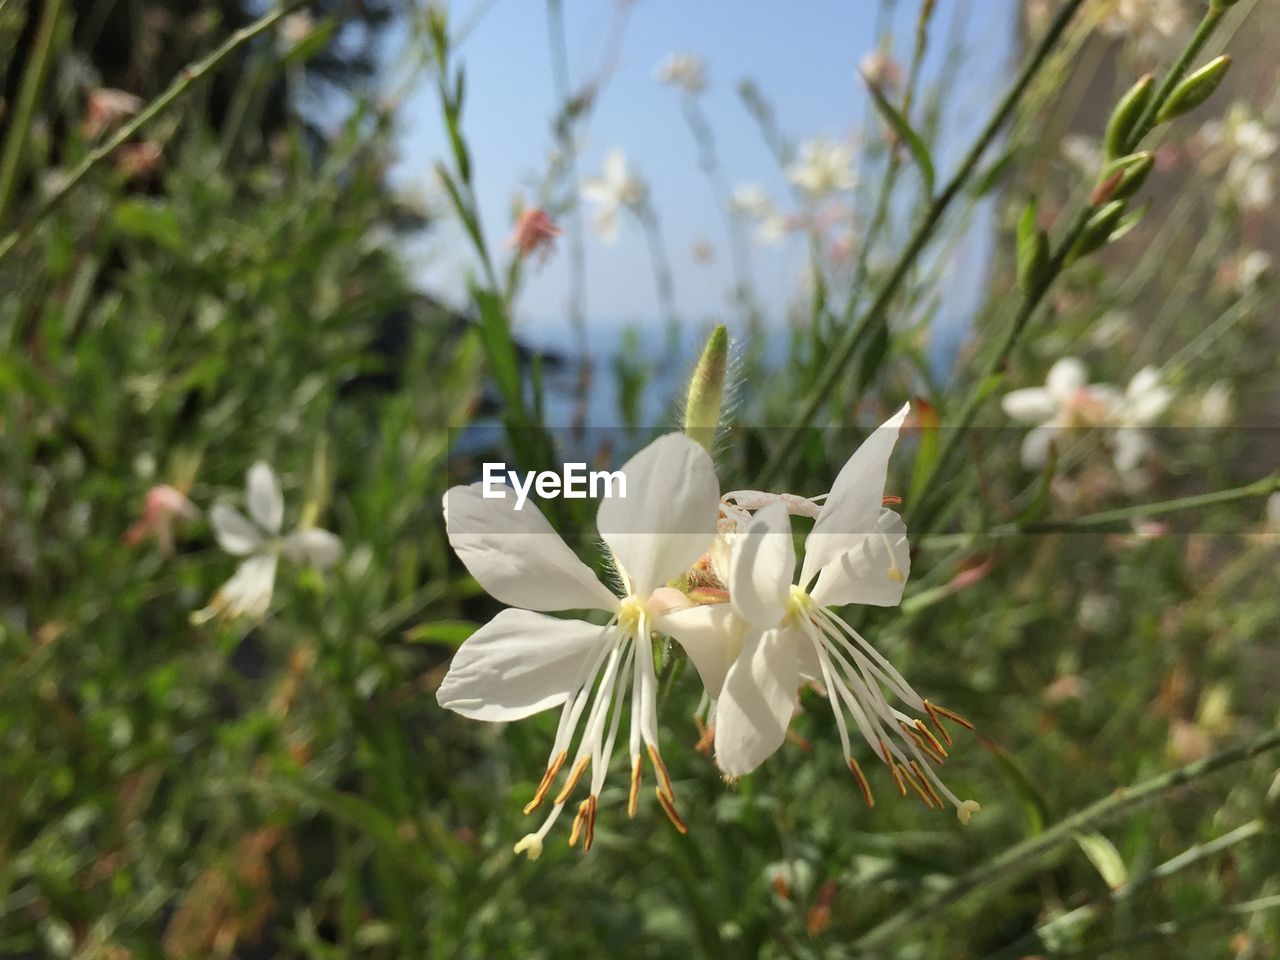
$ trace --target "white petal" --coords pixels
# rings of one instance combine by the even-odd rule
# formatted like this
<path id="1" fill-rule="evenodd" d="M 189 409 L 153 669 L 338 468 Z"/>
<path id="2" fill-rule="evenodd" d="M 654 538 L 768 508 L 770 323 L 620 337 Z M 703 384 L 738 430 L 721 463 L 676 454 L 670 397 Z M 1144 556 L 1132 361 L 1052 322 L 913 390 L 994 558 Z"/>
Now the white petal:
<path id="1" fill-rule="evenodd" d="M 860 544 L 836 558 L 822 569 L 812 593 L 813 600 L 823 606 L 838 606 L 851 603 L 890 607 L 900 604 L 910 568 L 910 556 L 905 523 L 894 511 L 885 509 L 882 513 L 877 534 L 864 537 Z"/>
<path id="2" fill-rule="evenodd" d="M 1046 379 L 1046 391 L 1060 403 L 1070 398 L 1073 394 L 1087 385 L 1088 379 L 1087 369 L 1081 360 L 1073 357 L 1065 357 L 1056 362 L 1050 370 Z"/>
<path id="3" fill-rule="evenodd" d="M 222 612 L 229 618 L 247 617 L 253 619 L 261 619 L 268 613 L 273 592 L 278 559 L 275 552 L 252 556 L 243 561 L 232 577 L 220 590 L 221 598 L 226 604 Z"/>
<path id="4" fill-rule="evenodd" d="M 708 695 L 712 700 L 719 697 L 727 673 L 741 651 L 746 632 L 746 625 L 728 603 L 698 605 L 676 610 L 654 619 L 654 629 L 674 638 L 686 652 L 696 668 Z"/>
<path id="5" fill-rule="evenodd" d="M 1138 428 L 1120 428 L 1115 431 L 1114 449 L 1114 460 L 1117 471 L 1126 475 L 1137 469 L 1151 450 L 1151 444 L 1146 434 Z"/>
<path id="6" fill-rule="evenodd" d="M 750 773 L 781 746 L 795 709 L 798 680 L 796 643 L 798 639 L 794 629 L 773 629 L 748 640 L 742 653 L 729 672 L 717 704 L 715 727 L 715 750 L 717 764 L 727 776 L 740 776 Z"/>
<path id="7" fill-rule="evenodd" d="M 688 570 L 711 547 L 717 532 L 719 489 L 712 459 L 703 447 L 682 433 L 672 433 L 659 438 L 632 457 L 621 469 L 626 479 L 625 496 L 603 499 L 597 513 L 597 529 L 629 577 L 636 593 L 644 596 Z"/>
<path id="8" fill-rule="evenodd" d="M 249 469 L 247 481 L 247 503 L 250 515 L 256 521 L 270 534 L 275 535 L 280 532 L 283 519 L 284 504 L 279 480 L 266 462 L 258 461 Z"/>
<path id="9" fill-rule="evenodd" d="M 1053 418 L 1057 410 L 1058 404 L 1048 390 L 1041 388 L 1027 388 L 1010 392 L 1002 398 L 1002 408 L 1008 417 L 1021 422 L 1039 424 Z"/>
<path id="10" fill-rule="evenodd" d="M 785 504 L 776 502 L 756 513 L 751 521 L 735 540 L 729 563 L 729 589 L 732 602 L 746 621 L 757 629 L 764 630 L 776 626 L 786 614 L 795 570 L 795 553 L 789 516 Z"/>
<path id="11" fill-rule="evenodd" d="M 505 498 L 484 498 L 482 483 L 469 486 L 456 486 L 445 494 L 444 511 L 449 542 L 470 573 L 491 596 L 508 605 L 534 610 L 601 609 L 611 611 L 617 609 L 617 599 L 568 547 L 533 503 L 526 501 L 521 511 L 514 510 L 515 494 L 509 487 L 499 486 Z"/>
<path id="12" fill-rule="evenodd" d="M 264 543 L 264 538 L 260 530 L 235 509 L 224 503 L 219 503 L 214 505 L 209 514 L 210 524 L 216 540 L 225 552 L 237 556 L 245 556 L 260 550 Z"/>
<path id="13" fill-rule="evenodd" d="M 805 555 L 800 581 L 801 586 L 808 586 L 819 570 L 837 556 L 852 546 L 851 539 L 875 531 L 881 513 L 889 460 L 897 441 L 901 427 L 909 410 L 909 404 L 904 406 L 861 444 L 840 472 L 805 544 Z"/>
<path id="14" fill-rule="evenodd" d="M 520 719 L 563 703 L 579 686 L 600 644 L 608 642 L 607 628 L 577 620 L 563 620 L 532 612 L 506 609 L 465 641 L 455 655 L 436 696 L 440 705 L 470 718 L 487 721 L 507 721 Z"/>
<path id="15" fill-rule="evenodd" d="M 1159 372 L 1154 367 L 1145 367 L 1134 376 L 1127 389 L 1124 401 L 1124 414 L 1129 423 L 1136 425 L 1146 425 L 1157 419 L 1167 410 L 1173 399 L 1171 390 L 1161 384 Z"/>
<path id="16" fill-rule="evenodd" d="M 337 536 L 326 530 L 314 527 L 295 530 L 285 539 L 284 550 L 292 561 L 306 563 L 318 569 L 328 569 L 338 562 L 342 553 L 342 544 Z"/>
<path id="17" fill-rule="evenodd" d="M 1034 428 L 1026 435 L 1021 446 L 1021 460 L 1024 467 L 1031 470 L 1037 470 L 1043 467 L 1048 459 L 1050 444 L 1059 439 L 1061 432 L 1057 427 L 1050 425 L 1042 425 Z"/>

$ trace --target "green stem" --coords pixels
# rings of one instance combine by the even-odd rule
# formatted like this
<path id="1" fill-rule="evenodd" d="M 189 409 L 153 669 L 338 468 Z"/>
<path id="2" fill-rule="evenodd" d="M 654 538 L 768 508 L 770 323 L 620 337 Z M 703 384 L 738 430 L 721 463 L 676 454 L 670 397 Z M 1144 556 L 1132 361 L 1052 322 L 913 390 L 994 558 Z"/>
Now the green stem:
<path id="1" fill-rule="evenodd" d="M 1275 728 L 1249 742 L 1232 747 L 1199 761 L 1183 766 L 1130 787 L 1123 787 L 1035 836 L 1016 844 L 932 892 L 913 898 L 909 906 L 871 929 L 855 943 L 855 950 L 872 950 L 886 945 L 902 932 L 937 920 L 944 911 L 977 895 L 1004 888 L 1030 873 L 1045 855 L 1073 839 L 1076 834 L 1097 829 L 1100 825 L 1136 808 L 1167 796 L 1224 769 L 1254 759 L 1280 747 L 1280 728 Z"/>
<path id="2" fill-rule="evenodd" d="M 1241 843 L 1261 835 L 1266 829 L 1266 822 L 1259 817 L 1207 843 L 1193 845 L 1176 856 L 1145 872 L 1110 893 L 1106 898 L 1081 906 L 1038 926 L 1015 942 L 989 955 L 984 960 L 1002 960 L 1035 955 L 1047 950 L 1052 951 L 1061 934 L 1095 920 L 1105 909 L 1131 899 L 1134 895 L 1160 880 L 1183 871 Z"/>
<path id="3" fill-rule="evenodd" d="M 275 25 L 281 19 L 305 5 L 308 0 L 291 0 L 279 8 L 234 33 L 207 56 L 184 67 L 167 89 L 152 101 L 105 142 L 88 153 L 60 184 L 39 206 L 30 218 L 0 241 L 0 263 L 4 260 L 24 238 L 68 196 L 90 172 L 163 112 L 197 82 L 215 70 L 240 48 Z"/>
<path id="4" fill-rule="evenodd" d="M 849 326 L 850 317 L 846 317 L 844 336 L 834 348 L 814 387 L 806 398 L 798 418 L 797 427 L 809 424 L 842 377 L 861 340 L 874 323 L 884 321 L 889 306 L 917 258 L 931 239 L 945 212 L 977 169 L 983 156 L 1017 106 L 1026 91 L 1045 63 L 1058 40 L 1084 0 L 1068 0 L 1056 17 L 1017 78 L 1006 93 L 961 163 L 959 170 L 934 201 L 872 303 L 856 325 Z M 794 454 L 801 440 L 801 429 L 790 432 L 766 463 L 760 479 L 761 487 L 772 482 Z"/>
<path id="5" fill-rule="evenodd" d="M 65 0 L 47 0 L 23 79 L 14 113 L 8 127 L 9 132 L 0 161 L 0 223 L 4 223 L 15 191 L 34 115 L 47 74 Z"/>

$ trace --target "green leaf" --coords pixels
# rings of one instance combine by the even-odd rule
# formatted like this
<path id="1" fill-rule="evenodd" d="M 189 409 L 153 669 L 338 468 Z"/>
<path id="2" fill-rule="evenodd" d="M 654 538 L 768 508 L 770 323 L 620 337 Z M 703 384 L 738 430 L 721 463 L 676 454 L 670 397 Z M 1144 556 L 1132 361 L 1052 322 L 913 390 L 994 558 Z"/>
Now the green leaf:
<path id="1" fill-rule="evenodd" d="M 311 30 L 308 35 L 292 46 L 284 55 L 282 59 L 285 64 L 301 64 L 312 58 L 326 48 L 332 39 L 338 26 L 338 21 L 334 18 L 328 18 Z"/>
<path id="2" fill-rule="evenodd" d="M 936 178 L 934 167 L 928 148 L 923 140 L 910 125 L 906 119 L 885 97 L 876 85 L 864 76 L 865 81 L 876 107 L 889 125 L 910 151 L 923 178 L 926 193 L 932 198 L 934 194 Z"/>
<path id="3" fill-rule="evenodd" d="M 441 620 L 430 623 L 421 624 L 406 631 L 403 639 L 411 643 L 435 644 L 455 648 L 459 646 L 479 628 L 475 622 L 460 620 Z"/>
<path id="4" fill-rule="evenodd" d="M 1128 879 L 1127 868 L 1119 852 L 1112 842 L 1100 833 L 1076 834 L 1075 839 L 1085 854 L 1097 870 L 1110 889 L 1115 890 L 1125 885 Z"/>
<path id="5" fill-rule="evenodd" d="M 879 322 L 872 333 L 870 341 L 864 351 L 860 362 L 857 382 L 859 391 L 864 389 L 873 379 L 882 366 L 889 349 L 891 339 L 887 322 Z"/>
<path id="6" fill-rule="evenodd" d="M 991 752 L 1022 801 L 1028 824 L 1028 834 L 1032 836 L 1042 833 L 1046 825 L 1052 818 L 1048 803 L 1030 775 L 1025 771 L 1019 761 L 1003 747 L 991 740 L 982 737 L 981 743 Z"/>
<path id="7" fill-rule="evenodd" d="M 117 232 L 130 238 L 154 242 L 170 250 L 180 250 L 185 242 L 183 230 L 176 214 L 168 205 L 160 201 L 139 197 L 123 201 L 114 209 L 113 224 Z"/>

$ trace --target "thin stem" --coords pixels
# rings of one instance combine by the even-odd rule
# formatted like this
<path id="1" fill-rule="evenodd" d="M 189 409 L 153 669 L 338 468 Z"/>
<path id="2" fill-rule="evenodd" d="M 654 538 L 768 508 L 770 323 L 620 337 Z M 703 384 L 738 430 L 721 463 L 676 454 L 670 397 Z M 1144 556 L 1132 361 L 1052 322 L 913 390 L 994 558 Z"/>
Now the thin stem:
<path id="1" fill-rule="evenodd" d="M 1280 728 L 1275 728 L 1250 741 L 1126 788 L 1121 788 L 1037 835 L 1012 846 L 940 888 L 912 899 L 909 906 L 871 929 L 856 942 L 855 949 L 868 950 L 884 946 L 905 930 L 937 920 L 944 911 L 975 896 L 1004 888 L 1030 873 L 1045 855 L 1073 839 L 1076 834 L 1093 830 L 1105 823 L 1140 806 L 1168 796 L 1215 773 L 1280 748 Z"/>
<path id="2" fill-rule="evenodd" d="M 849 326 L 850 317 L 846 315 L 844 335 L 834 348 L 814 387 L 805 400 L 798 418 L 798 427 L 809 423 L 846 372 L 847 367 L 864 335 L 874 323 L 883 322 L 889 306 L 917 258 L 931 239 L 944 214 L 965 185 L 976 172 L 983 156 L 1017 106 L 1030 84 L 1038 74 L 1061 36 L 1085 0 L 1068 0 L 1053 21 L 1039 44 L 969 150 L 956 173 L 932 204 L 872 303 L 857 324 Z M 765 465 L 760 481 L 762 485 L 772 482 L 794 453 L 801 440 L 801 430 L 790 432 Z"/>
<path id="3" fill-rule="evenodd" d="M 235 32 L 207 56 L 184 67 L 170 86 L 106 141 L 88 153 L 60 184 L 38 207 L 30 218 L 0 241 L 0 263 L 4 260 L 13 250 L 96 167 L 163 112 L 197 82 L 214 71 L 243 46 L 272 27 L 281 19 L 304 6 L 308 0 L 291 0 L 275 11 L 265 15 L 253 23 Z"/>
<path id="4" fill-rule="evenodd" d="M 8 126 L 9 133 L 4 145 L 3 155 L 0 159 L 0 223 L 4 223 L 18 181 L 32 121 L 47 74 L 65 0 L 47 0 L 23 79 L 15 110 Z"/>
<path id="5" fill-rule="evenodd" d="M 1033 955 L 1052 948 L 1061 933 L 1092 921 L 1106 909 L 1130 899 L 1137 893 L 1158 881 L 1192 867 L 1241 843 L 1261 835 L 1266 829 L 1266 822 L 1258 817 L 1213 840 L 1192 846 L 1112 891 L 1105 898 L 1079 907 L 1040 925 L 1013 943 L 989 955 L 984 960 L 1002 960 Z"/>

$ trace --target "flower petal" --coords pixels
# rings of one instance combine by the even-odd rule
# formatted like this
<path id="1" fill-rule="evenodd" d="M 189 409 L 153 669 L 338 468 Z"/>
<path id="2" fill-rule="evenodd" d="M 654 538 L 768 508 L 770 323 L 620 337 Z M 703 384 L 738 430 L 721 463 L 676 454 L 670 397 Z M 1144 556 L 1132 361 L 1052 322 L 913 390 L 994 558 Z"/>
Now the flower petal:
<path id="1" fill-rule="evenodd" d="M 1045 389 L 1059 403 L 1066 401 L 1075 393 L 1086 386 L 1088 381 L 1087 369 L 1082 361 L 1073 357 L 1063 357 L 1052 366 L 1047 375 Z"/>
<path id="2" fill-rule="evenodd" d="M 469 718 L 487 721 L 515 721 L 563 703 L 579 686 L 601 644 L 607 642 L 608 628 L 578 620 L 563 620 L 523 610 L 511 609 L 503 611 L 461 644 L 437 693 L 439 705 Z"/>
<path id="3" fill-rule="evenodd" d="M 687 571 L 711 546 L 717 533 L 719 489 L 712 459 L 703 447 L 682 433 L 671 433 L 657 439 L 632 457 L 621 469 L 626 479 L 625 496 L 603 499 L 597 513 L 597 529 L 628 577 L 635 593 L 646 597 L 656 588 Z"/>
<path id="4" fill-rule="evenodd" d="M 876 531 L 882 507 L 889 460 L 910 407 L 907 403 L 897 413 L 871 434 L 853 454 L 840 472 L 805 544 L 805 555 L 800 581 L 801 586 L 807 587 L 821 568 L 857 542 L 855 538 Z"/>
<path id="5" fill-rule="evenodd" d="M 250 515 L 257 522 L 271 535 L 279 534 L 283 520 L 284 502 L 278 478 L 269 465 L 262 461 L 257 461 L 249 470 L 247 480 L 247 504 Z"/>
<path id="6" fill-rule="evenodd" d="M 653 628 L 675 639 L 688 655 L 697 670 L 709 698 L 718 699 L 727 673 L 742 649 L 746 626 L 729 603 L 698 605 L 675 610 L 655 618 Z"/>
<path id="7" fill-rule="evenodd" d="M 251 619 L 262 619 L 268 612 L 273 593 L 278 561 L 277 555 L 272 552 L 252 556 L 242 562 L 231 578 L 223 586 L 213 604 L 228 618 L 247 617 Z"/>
<path id="8" fill-rule="evenodd" d="M 260 550 L 266 541 L 260 530 L 256 527 L 238 511 L 224 503 L 216 503 L 210 511 L 209 516 L 210 524 L 216 540 L 223 550 L 235 556 L 245 556 Z"/>
<path id="9" fill-rule="evenodd" d="M 1062 432 L 1057 426 L 1046 424 L 1034 428 L 1027 433 L 1021 445 L 1021 462 L 1026 469 L 1037 470 L 1043 467 L 1048 459 L 1050 446 L 1053 442 L 1058 441 Z"/>
<path id="10" fill-rule="evenodd" d="M 1053 418 L 1057 411 L 1058 404 L 1048 390 L 1039 387 L 1015 390 L 1002 397 L 1002 408 L 1008 417 L 1021 422 L 1039 424 Z"/>
<path id="11" fill-rule="evenodd" d="M 876 534 L 863 537 L 859 544 L 833 560 L 822 569 L 811 595 L 816 603 L 823 606 L 838 606 L 851 603 L 889 607 L 900 604 L 910 568 L 910 556 L 905 523 L 893 510 L 883 509 Z"/>
<path id="12" fill-rule="evenodd" d="M 798 681 L 796 645 L 799 638 L 792 628 L 770 630 L 748 639 L 742 653 L 729 672 L 716 707 L 715 750 L 717 764 L 727 776 L 740 776 L 750 773 L 781 746 L 796 706 Z"/>
<path id="13" fill-rule="evenodd" d="M 617 598 L 569 548 L 534 504 L 526 501 L 520 511 L 514 510 L 515 491 L 501 484 L 502 498 L 484 498 L 483 485 L 457 486 L 445 493 L 444 510 L 449 542 L 470 573 L 491 596 L 508 605 L 534 610 L 604 609 L 611 612 L 617 609 Z"/>
<path id="14" fill-rule="evenodd" d="M 328 569 L 338 562 L 342 553 L 342 545 L 340 539 L 332 533 L 323 529 L 311 527 L 295 530 L 285 539 L 283 551 L 294 561 L 308 564 L 320 570 Z"/>
<path id="15" fill-rule="evenodd" d="M 733 604 L 749 624 L 762 631 L 776 626 L 786 614 L 795 570 L 795 552 L 789 516 L 785 503 L 775 502 L 756 513 L 750 522 L 735 539 L 729 563 L 729 589 Z"/>

